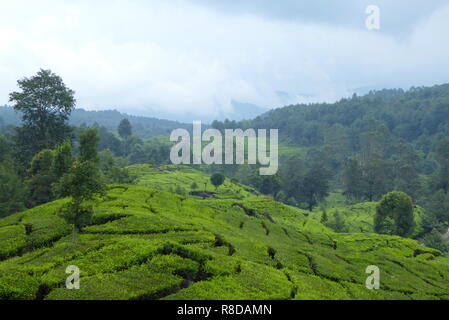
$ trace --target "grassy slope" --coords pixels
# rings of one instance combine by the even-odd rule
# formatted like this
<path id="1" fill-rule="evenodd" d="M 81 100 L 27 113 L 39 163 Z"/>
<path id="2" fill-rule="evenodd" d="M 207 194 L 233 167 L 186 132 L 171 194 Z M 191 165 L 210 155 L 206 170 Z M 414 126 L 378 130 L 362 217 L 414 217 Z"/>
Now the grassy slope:
<path id="1" fill-rule="evenodd" d="M 449 258 L 441 257 L 438 251 L 422 247 L 413 240 L 369 234 L 335 234 L 315 220 L 305 217 L 305 212 L 250 193 L 241 186 L 227 182 L 216 198 L 203 199 L 196 197 L 175 195 L 161 190 L 168 187 L 171 180 L 186 187 L 191 184 L 190 179 L 208 179 L 204 174 L 191 169 L 158 173 L 147 167 L 137 166 L 132 169 L 141 176 L 137 186 L 111 185 L 106 198 L 102 199 L 96 208 L 92 225 L 85 228 L 76 245 L 70 242 L 70 227 L 55 215 L 64 200 L 56 201 L 0 220 L 0 298 L 41 299 L 394 299 L 449 299 Z M 373 264 L 379 266 L 381 273 L 381 290 L 375 291 L 365 289 L 365 268 Z M 77 265 L 81 271 L 81 290 L 65 290 L 65 268 L 70 265 Z"/>
<path id="2" fill-rule="evenodd" d="M 334 217 L 334 213 L 338 211 L 347 228 L 348 232 L 355 233 L 374 233 L 374 218 L 376 210 L 377 202 L 369 202 L 359 203 L 347 206 L 345 198 L 340 192 L 335 192 L 330 194 L 328 198 L 324 202 L 322 208 L 316 208 L 309 216 L 315 220 L 320 221 L 325 207 L 330 222 L 335 221 Z M 414 237 L 422 232 L 421 222 L 424 212 L 421 207 L 416 207 L 414 210 L 415 224 L 415 229 L 411 236 Z"/>
<path id="3" fill-rule="evenodd" d="M 217 189 L 210 183 L 210 176 L 200 171 L 187 166 L 181 166 L 169 165 L 158 167 L 153 167 L 149 165 L 135 165 L 128 168 L 131 175 L 138 177 L 133 184 L 154 188 L 160 190 L 172 192 L 179 186 L 188 193 L 195 191 L 204 191 L 215 194 L 213 198 L 225 199 L 224 198 L 242 199 L 259 194 L 256 190 L 250 187 L 232 182 L 226 178 L 224 184 Z M 194 181 L 197 185 L 198 189 L 192 189 L 191 186 Z M 207 184 L 205 189 L 205 182 Z"/>

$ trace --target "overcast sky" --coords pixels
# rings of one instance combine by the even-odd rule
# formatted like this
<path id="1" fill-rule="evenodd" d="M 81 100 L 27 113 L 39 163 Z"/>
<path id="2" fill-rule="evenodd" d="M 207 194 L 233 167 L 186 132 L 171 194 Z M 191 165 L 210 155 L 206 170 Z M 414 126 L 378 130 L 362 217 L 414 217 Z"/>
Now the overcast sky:
<path id="1" fill-rule="evenodd" d="M 0 105 L 8 103 L 8 93 L 16 89 L 16 79 L 34 74 L 41 68 L 50 69 L 62 77 L 68 86 L 76 91 L 77 106 L 86 109 L 115 109 L 136 114 L 151 114 L 151 108 L 176 113 L 187 113 L 207 116 L 230 111 L 232 100 L 270 108 L 292 103 L 319 101 L 330 101 L 372 88 L 430 85 L 449 82 L 449 2 L 444 0 L 423 1 L 419 0 L 341 0 L 337 1 L 261 0 L 141 0 L 116 1 L 112 0 L 63 0 L 15 1 L 0 0 Z M 365 26 L 365 8 L 371 4 L 380 6 L 381 30 L 367 30 Z"/>

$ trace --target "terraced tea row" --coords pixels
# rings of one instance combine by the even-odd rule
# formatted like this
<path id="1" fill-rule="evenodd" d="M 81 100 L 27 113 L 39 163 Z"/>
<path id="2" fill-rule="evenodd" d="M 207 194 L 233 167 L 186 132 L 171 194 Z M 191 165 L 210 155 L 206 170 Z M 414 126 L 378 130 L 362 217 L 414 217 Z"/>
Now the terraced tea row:
<path id="1" fill-rule="evenodd" d="M 53 202 L 0 220 L 0 237 L 9 241 L 0 241 L 0 298 L 7 299 L 394 299 L 448 299 L 449 275 L 449 258 L 440 256 L 439 251 L 422 247 L 414 240 L 371 234 L 337 234 L 307 216 L 304 211 L 255 195 L 239 198 L 204 199 L 194 196 L 183 196 L 142 186 L 112 185 L 103 199 L 98 199 L 92 224 L 84 228 L 76 244 L 71 244 L 70 227 L 56 215 L 65 200 Z M 370 265 L 377 265 L 381 271 L 381 290 L 367 290 L 365 268 Z M 79 290 L 65 289 L 66 269 L 68 265 L 76 265 L 81 271 L 81 286 Z"/>

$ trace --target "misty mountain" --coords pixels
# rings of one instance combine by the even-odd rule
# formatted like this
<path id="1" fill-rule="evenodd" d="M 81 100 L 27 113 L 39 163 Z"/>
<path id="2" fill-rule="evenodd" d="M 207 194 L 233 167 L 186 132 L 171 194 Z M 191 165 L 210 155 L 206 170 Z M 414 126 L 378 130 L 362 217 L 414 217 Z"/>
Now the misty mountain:
<path id="1" fill-rule="evenodd" d="M 127 118 L 129 119 L 133 127 L 133 133 L 140 138 L 147 138 L 160 135 L 168 135 L 173 130 L 179 128 L 190 129 L 191 125 L 175 121 L 160 119 L 153 117 L 136 116 L 123 113 L 116 110 L 93 111 L 89 111 L 82 109 L 75 109 L 72 113 L 69 122 L 71 125 L 78 126 L 84 125 L 89 126 L 96 124 L 103 126 L 109 130 L 115 131 L 122 119 Z M 20 112 L 16 112 L 12 107 L 4 106 L 0 108 L 0 125 L 11 125 L 18 126 L 21 122 L 21 116 Z"/>
<path id="2" fill-rule="evenodd" d="M 208 115 L 201 115 L 187 111 L 183 112 L 174 112 L 166 111 L 159 107 L 153 107 L 149 106 L 143 109 L 128 110 L 128 112 L 148 117 L 153 117 L 161 119 L 168 119 L 181 122 L 188 123 L 199 120 L 206 124 L 216 120 L 224 121 L 226 119 L 238 121 L 252 119 L 263 114 L 270 109 L 263 108 L 254 104 L 241 102 L 234 100 L 231 101 L 232 110 L 228 111 L 221 111 L 217 113 L 212 113 Z"/>

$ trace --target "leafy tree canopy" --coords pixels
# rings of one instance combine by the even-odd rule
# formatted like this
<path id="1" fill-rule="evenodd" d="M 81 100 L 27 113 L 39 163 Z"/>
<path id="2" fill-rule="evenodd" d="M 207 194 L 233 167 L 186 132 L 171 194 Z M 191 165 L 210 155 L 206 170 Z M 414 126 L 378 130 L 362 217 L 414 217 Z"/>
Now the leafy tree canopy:
<path id="1" fill-rule="evenodd" d="M 213 185 L 217 188 L 223 184 L 225 180 L 225 176 L 223 174 L 219 173 L 215 173 L 211 176 L 210 180 Z"/>
<path id="2" fill-rule="evenodd" d="M 119 135 L 123 138 L 127 138 L 131 136 L 132 134 L 132 127 L 130 121 L 126 118 L 119 123 L 118 130 Z"/>
<path id="3" fill-rule="evenodd" d="M 412 200 L 407 194 L 399 191 L 394 191 L 383 196 L 376 209 L 376 213 L 374 221 L 374 228 L 377 233 L 392 234 L 402 236 L 408 236 L 412 231 L 414 227 L 413 205 Z"/>

